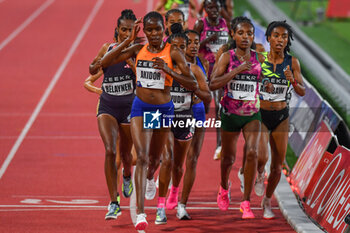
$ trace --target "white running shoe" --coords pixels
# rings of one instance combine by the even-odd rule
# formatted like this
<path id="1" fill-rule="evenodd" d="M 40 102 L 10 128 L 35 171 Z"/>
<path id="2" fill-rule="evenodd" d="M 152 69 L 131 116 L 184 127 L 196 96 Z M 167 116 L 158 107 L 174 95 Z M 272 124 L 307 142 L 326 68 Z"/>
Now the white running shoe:
<path id="1" fill-rule="evenodd" d="M 243 194 L 244 192 L 244 174 L 242 173 L 240 173 L 240 168 L 238 171 L 238 177 L 240 181 L 240 189 Z"/>
<path id="2" fill-rule="evenodd" d="M 222 147 L 220 146 L 216 148 L 213 159 L 216 160 L 220 160 L 221 155 L 221 151 Z"/>
<path id="3" fill-rule="evenodd" d="M 264 182 L 265 178 L 265 171 L 264 171 L 261 173 L 258 172 L 255 183 L 254 188 L 255 192 L 257 196 L 263 196 L 265 190 L 265 186 Z"/>
<path id="4" fill-rule="evenodd" d="M 138 214 L 137 216 L 135 228 L 139 231 L 140 230 L 145 230 L 148 225 L 148 222 L 146 220 L 147 215 L 144 213 L 140 213 L 142 214 Z"/>
<path id="5" fill-rule="evenodd" d="M 275 218 L 275 216 L 273 212 L 272 213 L 271 204 L 271 198 L 267 198 L 266 195 L 262 200 L 261 206 L 263 209 L 263 218 L 266 219 L 271 219 Z"/>
<path id="6" fill-rule="evenodd" d="M 189 214 L 187 213 L 186 209 L 186 205 L 179 202 L 178 205 L 177 209 L 177 213 L 176 215 L 178 219 L 183 220 L 191 220 L 191 218 Z"/>
<path id="7" fill-rule="evenodd" d="M 156 194 L 156 185 L 154 180 L 153 178 L 150 180 L 146 179 L 146 190 L 145 197 L 147 200 L 151 200 L 154 199 L 154 198 Z"/>

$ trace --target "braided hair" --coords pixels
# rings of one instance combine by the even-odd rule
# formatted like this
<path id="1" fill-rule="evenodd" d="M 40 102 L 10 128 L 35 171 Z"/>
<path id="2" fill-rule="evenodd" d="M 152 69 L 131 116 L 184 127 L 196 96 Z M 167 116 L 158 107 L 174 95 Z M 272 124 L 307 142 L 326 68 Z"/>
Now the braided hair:
<path id="1" fill-rule="evenodd" d="M 170 15 L 174 13 L 178 13 L 182 15 L 183 22 L 185 19 L 184 13 L 180 10 L 178 9 L 172 9 L 168 11 L 167 12 L 165 15 L 165 21 L 168 22 L 169 18 Z M 169 35 L 169 33 L 168 28 L 166 28 L 165 33 L 168 37 Z"/>
<path id="2" fill-rule="evenodd" d="M 126 9 L 121 12 L 121 16 L 117 19 L 117 26 L 114 31 L 115 31 L 114 34 L 115 39 L 119 38 L 118 37 L 118 32 L 117 32 L 121 22 L 121 20 L 131 20 L 135 21 L 136 19 L 136 17 L 132 10 L 128 9 Z"/>
<path id="3" fill-rule="evenodd" d="M 248 18 L 244 16 L 238 16 L 231 20 L 231 29 L 235 34 L 238 25 L 242 23 L 246 23 L 250 25 L 253 29 L 254 33 L 255 32 L 255 28 L 251 20 Z M 228 49 L 232 49 L 236 48 L 236 44 L 235 40 L 231 40 L 228 44 Z M 254 41 L 253 42 L 250 48 L 255 49 L 256 47 L 256 45 Z"/>
<path id="4" fill-rule="evenodd" d="M 179 23 L 175 23 L 171 25 L 170 29 L 172 33 L 172 34 L 167 40 L 168 43 L 171 43 L 174 38 L 181 38 L 185 39 L 186 43 L 187 46 L 188 44 L 188 38 L 186 34 L 183 30 L 183 28 L 181 24 Z"/>
<path id="5" fill-rule="evenodd" d="M 148 13 L 144 16 L 143 21 L 143 25 L 145 28 L 145 25 L 148 20 L 153 18 L 158 20 L 162 22 L 161 23 L 164 29 L 164 21 L 163 17 L 160 13 L 155 11 L 152 11 Z"/>
<path id="6" fill-rule="evenodd" d="M 286 24 L 286 20 L 282 21 L 274 21 L 269 24 L 266 30 L 265 37 L 266 35 L 266 39 L 268 42 L 268 37 L 270 37 L 274 28 L 278 27 L 282 27 L 286 29 L 288 32 L 288 41 L 286 46 L 284 50 L 284 53 L 290 52 L 291 40 L 295 40 L 293 38 L 294 34 L 291 26 L 287 23 Z"/>
<path id="7" fill-rule="evenodd" d="M 165 21 L 168 22 L 169 16 L 174 13 L 178 13 L 182 15 L 183 19 L 185 18 L 184 14 L 181 10 L 177 9 L 172 9 L 168 11 L 167 12 L 165 15 Z"/>

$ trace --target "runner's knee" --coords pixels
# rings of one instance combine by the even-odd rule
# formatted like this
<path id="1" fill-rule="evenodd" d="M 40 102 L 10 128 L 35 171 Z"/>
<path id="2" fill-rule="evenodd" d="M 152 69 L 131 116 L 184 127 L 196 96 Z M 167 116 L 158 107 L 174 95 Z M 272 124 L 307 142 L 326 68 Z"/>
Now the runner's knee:
<path id="1" fill-rule="evenodd" d="M 114 146 L 110 146 L 108 145 L 106 146 L 105 147 L 105 154 L 106 158 L 115 158 L 116 156 L 116 148 Z"/>
<path id="2" fill-rule="evenodd" d="M 149 158 L 146 153 L 140 153 L 139 155 L 138 153 L 137 164 L 137 165 L 144 166 L 146 166 L 147 167 L 149 163 Z"/>
<path id="3" fill-rule="evenodd" d="M 227 166 L 231 166 L 233 165 L 235 160 L 234 157 L 228 156 L 224 156 L 221 161 L 222 165 Z"/>
<path id="4" fill-rule="evenodd" d="M 247 147 L 246 150 L 246 160 L 249 161 L 257 160 L 258 154 L 257 148 L 253 147 Z"/>
<path id="5" fill-rule="evenodd" d="M 195 169 L 197 165 L 198 159 L 198 157 L 196 156 L 192 156 L 192 157 L 187 159 L 187 164 L 186 169 Z"/>
<path id="6" fill-rule="evenodd" d="M 272 174 L 274 175 L 272 176 L 280 176 L 281 174 L 282 166 L 280 165 L 275 166 L 271 165 L 270 172 Z"/>

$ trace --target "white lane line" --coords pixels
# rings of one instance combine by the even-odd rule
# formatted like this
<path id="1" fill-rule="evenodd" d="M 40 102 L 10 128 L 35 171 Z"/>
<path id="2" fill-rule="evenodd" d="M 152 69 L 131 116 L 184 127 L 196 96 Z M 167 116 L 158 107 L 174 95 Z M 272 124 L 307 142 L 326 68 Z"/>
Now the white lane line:
<path id="1" fill-rule="evenodd" d="M 48 0 L 45 2 L 32 14 L 18 27 L 3 41 L 1 42 L 0 47 L 0 51 L 10 42 L 20 33 L 36 18 L 50 5 L 56 0 Z"/>
<path id="2" fill-rule="evenodd" d="M 0 0 L 0 3 L 4 2 L 4 0 Z"/>
<path id="3" fill-rule="evenodd" d="M 98 210 L 101 209 L 106 209 L 106 206 L 83 205 L 0 205 L 0 208 L 78 208 L 83 209 L 90 208 Z M 196 207 L 186 206 L 186 209 L 199 210 L 219 210 L 219 208 L 218 207 L 214 207 L 206 206 Z M 158 208 L 155 206 L 145 206 L 145 209 L 151 210 L 155 210 Z M 237 207 L 229 207 L 229 210 L 238 210 L 241 208 Z M 123 209 L 128 209 L 133 210 L 128 206 L 119 206 Z M 251 209 L 256 210 L 260 210 L 263 208 L 259 207 L 251 207 Z M 277 207 L 272 207 L 272 209 L 280 209 Z"/>
<path id="4" fill-rule="evenodd" d="M 134 186 L 134 190 L 130 198 L 129 207 L 130 211 L 130 215 L 132 222 L 135 227 L 136 224 L 137 212 L 136 199 L 136 194 L 135 177 L 134 179 L 135 175 L 136 166 L 133 166 L 133 168 L 132 181 Z M 138 231 L 139 233 L 143 233 L 145 231 Z"/>
<path id="5" fill-rule="evenodd" d="M 50 94 L 56 84 L 71 58 L 84 36 L 93 20 L 101 6 L 104 0 L 98 0 L 79 33 L 67 54 L 65 58 L 52 79 L 49 85 L 46 89 L 44 93 L 28 121 L 22 131 L 11 150 L 7 156 L 5 160 L 0 169 L 0 179 L 1 179 L 6 170 L 24 139 L 38 115 Z"/>
<path id="6" fill-rule="evenodd" d="M 198 204 L 199 205 L 205 204 L 203 205 L 217 205 L 217 202 L 196 202 L 192 201 L 194 202 L 189 201 L 188 203 L 187 201 L 187 204 L 192 205 L 192 204 L 194 205 Z M 235 204 L 240 205 L 241 202 L 230 202 L 230 204 Z"/>

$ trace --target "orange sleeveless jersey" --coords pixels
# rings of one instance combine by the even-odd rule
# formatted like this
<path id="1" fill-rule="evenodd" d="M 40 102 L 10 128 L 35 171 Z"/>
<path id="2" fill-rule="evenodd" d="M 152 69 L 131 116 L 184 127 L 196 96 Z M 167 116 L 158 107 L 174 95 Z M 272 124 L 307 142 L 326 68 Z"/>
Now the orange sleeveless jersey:
<path id="1" fill-rule="evenodd" d="M 158 53 L 152 53 L 147 49 L 148 45 L 148 42 L 139 52 L 136 57 L 136 71 L 138 68 L 138 64 L 140 64 L 140 62 L 149 61 L 151 65 L 152 63 L 153 65 L 152 58 L 157 57 L 163 59 L 170 69 L 173 69 L 173 65 L 172 60 L 170 54 L 171 44 L 167 43 L 162 51 Z M 169 75 L 165 74 L 165 78 L 166 76 L 164 86 L 172 86 L 173 78 Z M 136 83 L 138 79 L 139 78 L 137 74 L 136 76 Z M 158 68 L 153 70 L 158 70 L 159 72 Z"/>

